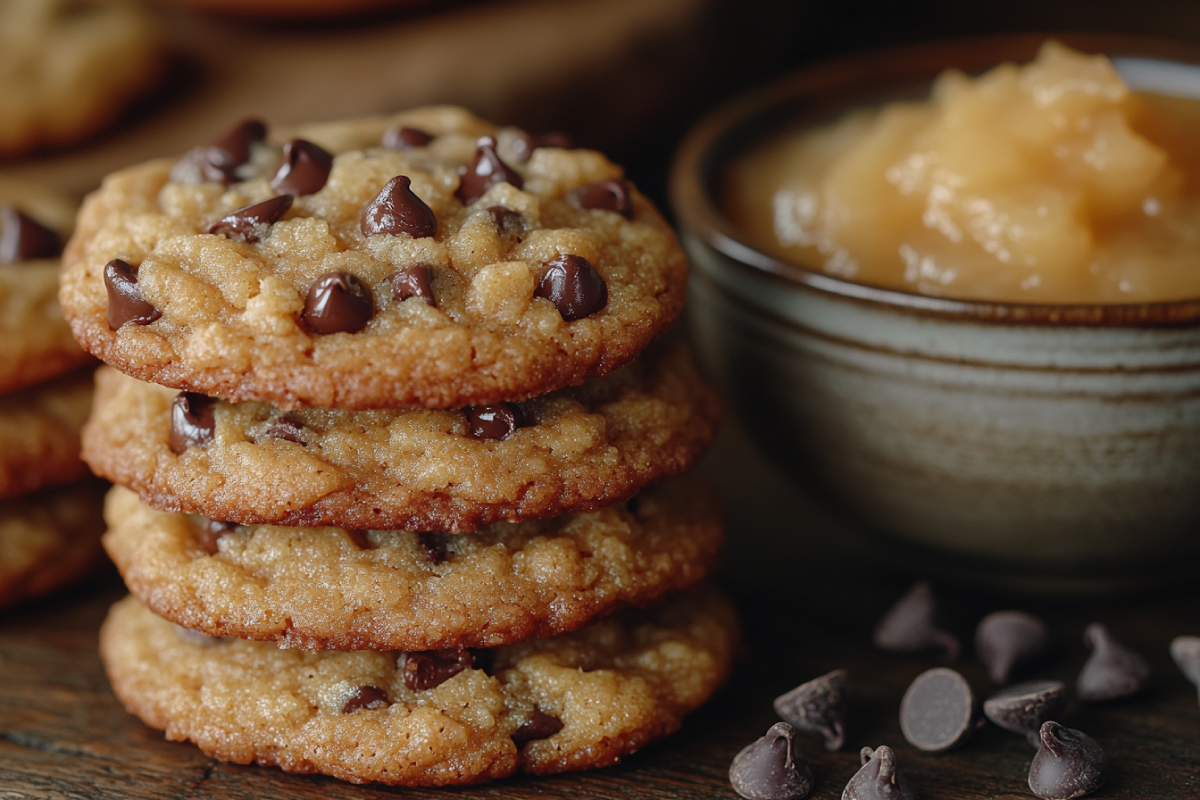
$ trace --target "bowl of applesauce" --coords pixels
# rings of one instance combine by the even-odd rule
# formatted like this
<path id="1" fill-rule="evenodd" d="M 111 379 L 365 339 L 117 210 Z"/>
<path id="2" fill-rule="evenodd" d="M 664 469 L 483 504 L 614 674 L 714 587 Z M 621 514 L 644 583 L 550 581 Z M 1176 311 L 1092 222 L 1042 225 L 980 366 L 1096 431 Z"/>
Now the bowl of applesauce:
<path id="1" fill-rule="evenodd" d="M 1200 52 L 1187 47 L 1126 37 L 1008 36 L 908 47 L 865 54 L 811 67 L 714 112 L 694 129 L 680 148 L 671 176 L 671 199 L 693 266 L 689 320 L 698 349 L 752 437 L 771 458 L 839 511 L 935 562 L 1007 586 L 1066 591 L 1146 584 L 1194 569 L 1200 556 Z"/>

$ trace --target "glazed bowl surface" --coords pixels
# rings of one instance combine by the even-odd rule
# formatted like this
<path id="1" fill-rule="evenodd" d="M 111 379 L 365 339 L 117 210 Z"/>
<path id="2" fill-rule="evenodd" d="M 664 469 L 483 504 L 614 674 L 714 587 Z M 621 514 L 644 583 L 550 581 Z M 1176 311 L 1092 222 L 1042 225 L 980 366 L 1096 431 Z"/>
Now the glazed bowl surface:
<path id="1" fill-rule="evenodd" d="M 787 123 L 829 121 L 852 107 L 926 94 L 931 79 L 948 66 L 979 73 L 1003 61 L 1029 61 L 1046 37 L 1038 35 L 962 40 L 865 54 L 811 67 L 713 113 L 693 130 L 678 153 L 671 177 L 671 199 L 693 267 L 689 312 L 696 346 L 754 440 L 773 460 L 827 502 L 868 529 L 904 543 L 930 565 L 1018 588 L 1107 587 L 1150 582 L 1194 567 L 1200 552 L 1200 299 L 1123 305 L 1042 305 L 943 299 L 854 283 L 767 256 L 721 214 L 717 192 L 728 160 Z M 1190 48 L 1128 37 L 1055 37 L 1082 51 L 1106 53 L 1133 88 L 1200 97 L 1200 54 Z"/>

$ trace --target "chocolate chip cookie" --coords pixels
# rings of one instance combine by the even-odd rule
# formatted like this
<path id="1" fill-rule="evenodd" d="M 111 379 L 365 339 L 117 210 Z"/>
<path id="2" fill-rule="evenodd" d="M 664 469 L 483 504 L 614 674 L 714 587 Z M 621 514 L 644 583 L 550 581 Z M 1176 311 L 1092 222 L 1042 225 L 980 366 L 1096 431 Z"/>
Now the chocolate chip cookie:
<path id="1" fill-rule="evenodd" d="M 92 374 L 88 367 L 59 378 L 16 392 L 0 395 L 0 498 L 13 496 L 45 486 L 76 480 L 87 474 L 88 470 L 80 458 L 80 430 L 88 416 L 92 399 Z"/>
<path id="2" fill-rule="evenodd" d="M 679 597 L 651 610 L 627 612 L 573 633 L 482 651 L 381 652 L 281 650 L 267 643 L 209 639 L 161 620 L 132 597 L 115 604 L 101 631 L 101 653 L 115 692 L 129 710 L 173 740 L 192 740 L 209 756 L 235 762 L 275 765 L 292 772 L 329 774 L 348 781 L 417 785 L 469 784 L 503 777 L 517 772 L 553 773 L 605 766 L 680 727 L 681 717 L 707 699 L 729 673 L 737 635 L 733 612 L 717 593 L 708 590 Z"/>
<path id="3" fill-rule="evenodd" d="M 157 161 L 112 174 L 86 203 L 64 258 L 62 304 L 76 336 L 88 350 L 121 371 L 144 380 L 234 401 L 259 400 L 286 410 L 308 407 L 366 409 L 413 405 L 448 408 L 524 400 L 610 372 L 628 362 L 677 317 L 684 300 L 687 266 L 677 238 L 652 205 L 623 178 L 621 170 L 597 152 L 550 145 L 515 129 L 499 129 L 456 109 L 435 107 L 390 117 L 311 126 L 275 135 L 251 119 L 175 162 Z"/>
<path id="4" fill-rule="evenodd" d="M 604 377 L 525 402 L 448 410 L 384 410 L 352 412 L 317 409 L 285 412 L 264 403 L 227 403 L 144 383 L 104 368 L 98 374 L 96 407 L 84 434 L 84 457 L 98 474 L 135 490 L 153 507 L 201 513 L 222 521 L 461 532 L 498 520 L 521 520 L 591 509 L 629 498 L 645 485 L 690 469 L 715 435 L 722 411 L 717 393 L 702 379 L 683 345 L 654 346 L 635 362 Z"/>
<path id="5" fill-rule="evenodd" d="M 596 511 L 525 523 L 498 523 L 466 535 L 269 526 L 240 526 L 193 515 L 156 511 L 139 503 L 133 492 L 115 487 L 107 501 L 105 546 L 130 589 L 157 613 L 184 626 L 214 635 L 278 641 L 280 646 L 298 648 L 427 650 L 454 647 L 488 647 L 574 630 L 619 607 L 648 604 L 702 580 L 715 565 L 724 536 L 720 510 L 710 491 L 686 477 L 645 491 L 633 501 Z"/>

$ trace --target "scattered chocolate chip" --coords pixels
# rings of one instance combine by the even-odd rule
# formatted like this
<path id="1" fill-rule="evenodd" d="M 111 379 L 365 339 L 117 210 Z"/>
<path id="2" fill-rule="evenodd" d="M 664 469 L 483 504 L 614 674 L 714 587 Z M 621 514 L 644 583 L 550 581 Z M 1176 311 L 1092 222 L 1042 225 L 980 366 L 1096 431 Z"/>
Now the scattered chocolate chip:
<path id="1" fill-rule="evenodd" d="M 0 205 L 0 264 L 11 264 L 38 259 L 58 257 L 61 250 L 61 241 L 56 233 L 9 205 Z"/>
<path id="2" fill-rule="evenodd" d="M 171 176 L 173 180 L 190 183 L 219 182 L 227 185 L 237 181 L 237 168 L 248 162 L 250 158 L 252 145 L 263 140 L 266 134 L 266 126 L 258 120 L 247 119 L 241 122 L 209 145 L 197 146 L 188 151 L 172 170 Z"/>
<path id="3" fill-rule="evenodd" d="M 342 710 L 342 714 L 349 714 L 366 709 L 376 709 L 388 706 L 389 702 L 386 692 L 375 686 L 365 685 L 359 687 L 346 701 Z"/>
<path id="4" fill-rule="evenodd" d="M 332 155 L 317 145 L 302 139 L 294 139 L 284 145 L 282 160 L 270 182 L 273 189 L 280 194 L 307 195 L 317 192 L 324 186 L 330 173 L 333 159 Z"/>
<path id="5" fill-rule="evenodd" d="M 311 286 L 305 301 L 302 320 L 308 329 L 319 334 L 326 335 L 341 332 L 354 333 L 363 329 L 374 316 L 374 304 L 370 290 L 356 277 L 350 273 L 334 271 L 324 274 Z"/>
<path id="6" fill-rule="evenodd" d="M 605 307 L 608 300 L 607 286 L 599 274 L 585 258 L 575 255 L 561 255 L 545 264 L 546 268 L 535 291 L 535 296 L 549 299 L 555 306 L 564 320 L 570 322 L 592 315 Z"/>
<path id="7" fill-rule="evenodd" d="M 1040 619 L 1021 611 L 999 611 L 988 615 L 978 624 L 975 636 L 975 650 L 985 665 L 992 681 L 1001 685 L 1008 683 L 1012 670 L 1034 662 L 1045 653 L 1049 638 L 1048 629 Z"/>
<path id="8" fill-rule="evenodd" d="M 414 238 L 432 237 L 436 232 L 438 223 L 434 213 L 411 189 L 411 180 L 406 176 L 400 175 L 391 179 L 374 199 L 364 209 L 360 223 L 361 230 L 366 236 L 406 234 Z"/>
<path id="9" fill-rule="evenodd" d="M 386 130 L 381 141 L 383 147 L 402 151 L 428 145 L 434 137 L 426 131 L 417 128 L 401 125 L 397 125 Z"/>
<path id="10" fill-rule="evenodd" d="M 520 726 L 511 736 L 513 743 L 519 749 L 530 741 L 546 739 L 562 730 L 564 726 L 562 720 L 535 709 L 531 713 L 529 719 Z"/>
<path id="11" fill-rule="evenodd" d="M 215 555 L 219 550 L 219 542 L 226 534 L 235 533 L 242 530 L 242 526 L 235 523 L 210 519 L 205 521 L 196 528 L 195 537 L 198 544 L 208 555 Z"/>
<path id="12" fill-rule="evenodd" d="M 168 440 L 170 450 L 177 455 L 184 453 L 188 447 L 206 445 L 214 439 L 215 423 L 214 411 L 218 399 L 191 392 L 180 392 L 174 399 L 172 406 L 171 425 Z"/>
<path id="13" fill-rule="evenodd" d="M 464 409 L 468 425 L 468 434 L 472 439 L 482 440 L 486 439 L 505 440 L 525 424 L 524 414 L 518 405 L 504 402 L 491 405 L 468 407 Z"/>
<path id="14" fill-rule="evenodd" d="M 404 678 L 406 686 L 412 691 L 424 691 L 438 686 L 460 672 L 473 666 L 474 658 L 468 650 L 458 649 L 408 653 L 405 657 Z"/>
<path id="15" fill-rule="evenodd" d="M 861 768 L 851 779 L 843 791 L 842 800 L 918 800 L 918 795 L 906 778 L 897 768 L 895 754 L 888 746 L 882 746 L 874 750 L 865 746 L 860 752 Z"/>
<path id="16" fill-rule="evenodd" d="M 1077 680 L 1076 692 L 1079 699 L 1088 702 L 1103 701 L 1136 694 L 1146 687 L 1150 673 L 1149 666 L 1142 657 L 1115 641 L 1106 627 L 1100 623 L 1093 623 L 1084 630 L 1084 641 L 1092 651 Z"/>
<path id="17" fill-rule="evenodd" d="M 1192 636 L 1181 636 L 1175 638 L 1170 645 L 1170 654 L 1179 668 L 1188 679 L 1200 690 L 1200 637 Z"/>
<path id="18" fill-rule="evenodd" d="M 948 668 L 939 667 L 928 670 L 917 677 L 905 692 L 900 709 L 900 721 L 903 734 L 910 743 L 922 750 L 936 752 L 948 750 L 961 743 L 978 727 L 977 722 L 975 698 L 969 684 L 958 672 Z"/>
<path id="19" fill-rule="evenodd" d="M 395 300 L 402 301 L 411 297 L 415 297 L 436 308 L 436 301 L 432 286 L 432 268 L 427 265 L 414 265 L 400 270 L 387 277 L 393 287 Z"/>
<path id="20" fill-rule="evenodd" d="M 1062 681 L 1040 680 L 1015 685 L 999 692 L 985 701 L 983 705 L 983 712 L 988 719 L 1001 728 L 1025 736 L 1034 747 L 1039 747 L 1039 731 L 1043 723 L 1050 719 L 1060 716 L 1066 706 L 1066 686 Z"/>
<path id="21" fill-rule="evenodd" d="M 460 175 L 460 184 L 456 192 L 457 196 L 464 205 L 472 203 L 484 194 L 496 183 L 507 182 L 519 189 L 523 187 L 521 176 L 502 161 L 496 151 L 496 142 L 493 137 L 483 136 L 478 139 L 476 151 L 471 163 Z"/>
<path id="22" fill-rule="evenodd" d="M 531 134 L 523 132 L 513 140 L 512 147 L 517 157 L 524 161 L 528 160 L 536 149 L 547 147 L 566 149 L 573 149 L 575 146 L 573 138 L 568 134 L 562 131 L 549 131 L 538 134 Z"/>
<path id="23" fill-rule="evenodd" d="M 844 724 L 847 701 L 846 685 L 848 674 L 845 669 L 839 669 L 802 684 L 774 700 L 774 709 L 778 715 L 797 729 L 819 733 L 825 738 L 826 750 L 839 751 L 845 742 Z"/>
<path id="24" fill-rule="evenodd" d="M 448 556 L 447 547 L 441 537 L 436 534 L 430 533 L 417 533 L 419 546 L 425 551 L 428 562 L 433 565 L 437 565 L 445 562 Z"/>
<path id="25" fill-rule="evenodd" d="M 232 240 L 247 243 L 259 242 L 270 235 L 271 227 L 292 205 L 294 196 L 283 194 L 269 199 L 265 201 L 245 206 L 232 212 L 209 226 L 208 233 L 224 236 Z"/>
<path id="26" fill-rule="evenodd" d="M 501 236 L 510 237 L 520 241 L 526 230 L 524 218 L 521 214 L 505 207 L 497 205 L 486 209 L 492 216 L 498 232 Z"/>
<path id="27" fill-rule="evenodd" d="M 161 312 L 145 299 L 137 280 L 138 269 L 122 260 L 114 259 L 107 264 L 104 271 L 104 279 L 108 300 L 107 318 L 110 329 L 116 330 L 125 324 L 148 325 L 161 317 Z"/>
<path id="28" fill-rule="evenodd" d="M 814 780 L 811 768 L 794 746 L 794 729 L 785 721 L 772 726 L 764 736 L 740 751 L 731 764 L 729 777 L 732 787 L 740 796 L 749 800 L 802 800 L 812 791 Z"/>
<path id="29" fill-rule="evenodd" d="M 931 649 L 942 649 L 947 660 L 952 661 L 958 658 L 960 645 L 956 637 L 936 626 L 936 601 L 930 584 L 924 580 L 914 585 L 905 595 L 900 598 L 879 623 L 874 632 L 874 644 L 881 649 L 904 653 L 916 653 Z"/>
<path id="30" fill-rule="evenodd" d="M 626 181 L 618 179 L 608 179 L 582 186 L 571 192 L 576 202 L 582 209 L 613 211 L 627 218 L 632 218 L 633 213 L 632 194 Z"/>
<path id="31" fill-rule="evenodd" d="M 1106 780 L 1109 766 L 1105 753 L 1093 739 L 1080 731 L 1067 728 L 1054 721 L 1047 721 L 1041 727 L 1039 733 L 1040 747 L 1031 764 L 1028 779 L 1029 787 L 1036 796 L 1045 800 L 1067 800 L 1088 794 L 1100 788 Z"/>
<path id="32" fill-rule="evenodd" d="M 304 446 L 308 444 L 303 440 L 306 427 L 302 422 L 285 417 L 281 417 L 270 424 L 262 434 L 264 438 L 280 439 Z"/>

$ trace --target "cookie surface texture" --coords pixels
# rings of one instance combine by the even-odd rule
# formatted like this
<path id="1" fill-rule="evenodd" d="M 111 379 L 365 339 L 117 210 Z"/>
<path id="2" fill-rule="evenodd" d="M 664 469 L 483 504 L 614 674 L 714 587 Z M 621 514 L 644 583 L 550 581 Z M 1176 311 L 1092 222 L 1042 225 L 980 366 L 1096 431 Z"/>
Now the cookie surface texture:
<path id="1" fill-rule="evenodd" d="M 100 541 L 104 528 L 102 514 L 104 485 L 91 480 L 0 501 L 0 607 L 39 596 L 79 578 L 102 560 Z"/>
<path id="2" fill-rule="evenodd" d="M 445 408 L 523 400 L 608 373 L 630 361 L 677 317 L 684 301 L 687 263 L 674 233 L 643 195 L 631 189 L 628 213 L 589 206 L 574 190 L 623 176 L 620 169 L 595 151 L 542 147 L 519 159 L 520 130 L 496 128 L 457 109 L 435 108 L 390 117 L 304 127 L 254 144 L 231 184 L 208 181 L 186 162 L 156 161 L 114 174 L 85 203 L 75 235 L 64 253 L 62 304 L 78 340 L 106 363 L 143 380 L 235 401 L 258 400 L 288 410 L 304 407 L 366 409 L 416 405 Z M 136 274 L 136 291 L 161 317 L 110 327 L 104 272 L 112 259 L 122 259 Z M 272 184 L 297 195 L 289 208 L 271 221 L 259 217 L 248 242 L 241 227 L 232 236 L 205 232 L 234 211 L 276 197 Z M 460 180 L 459 171 L 474 163 L 482 136 L 496 136 L 497 148 L 482 155 L 501 159 L 508 181 Z M 379 146 L 386 131 L 407 126 L 432 136 L 428 143 L 399 150 Z M 295 169 L 276 171 L 282 143 L 297 136 L 334 155 L 326 177 L 321 154 L 305 143 L 284 148 Z M 416 292 L 408 282 L 415 271 L 428 271 L 429 291 Z M 572 270 L 552 280 L 545 275 L 566 258 Z M 492 176 L 504 171 L 484 157 Z M 410 180 L 407 188 L 392 183 L 400 175 Z"/>
<path id="3" fill-rule="evenodd" d="M 348 781 L 417 785 L 469 784 L 504 777 L 517 771 L 551 773 L 605 766 L 678 728 L 683 715 L 707 699 L 728 674 L 736 640 L 736 623 L 729 605 L 712 591 L 700 591 L 645 612 L 627 612 L 574 633 L 488 651 L 488 668 L 469 667 L 436 685 L 416 691 L 404 680 L 408 656 L 398 652 L 281 650 L 270 644 L 232 639 L 206 641 L 159 618 L 132 597 L 115 604 L 101 631 L 101 654 L 114 689 L 126 708 L 173 740 L 192 740 L 209 756 L 235 762 L 275 765 L 292 772 L 329 774 Z M 526 743 L 518 732 L 536 717 L 557 720 Z M 374 706 L 354 710 L 353 698 L 370 694 Z"/>
<path id="4" fill-rule="evenodd" d="M 200 516 L 156 511 L 141 504 L 129 490 L 113 488 L 105 511 L 110 525 L 104 543 L 131 591 L 166 619 L 211 635 L 278 641 L 280 646 L 298 648 L 433 650 L 458 647 L 487 647 L 574 630 L 607 613 L 629 605 L 645 605 L 700 581 L 715 566 L 723 540 L 722 514 L 710 491 L 692 479 L 680 479 L 642 492 L 629 509 L 620 504 L 597 511 L 526 523 L 498 523 L 471 534 L 458 535 L 268 526 L 215 526 Z"/>
<path id="5" fill-rule="evenodd" d="M 0 157 L 14 156 L 39 149 L 77 143 L 114 120 L 127 104 L 155 82 L 163 55 L 150 17 L 134 3 L 99 0 L 0 0 Z"/>
<path id="6" fill-rule="evenodd" d="M 217 520 L 255 523 L 460 532 L 499 520 L 533 519 L 599 507 L 628 498 L 644 486 L 685 471 L 698 460 L 717 431 L 722 409 L 716 391 L 705 383 L 682 345 L 656 346 L 633 363 L 609 375 L 519 405 L 523 424 L 504 439 L 473 438 L 464 410 L 384 410 L 353 412 L 315 409 L 286 413 L 261 403 L 215 404 L 213 439 L 176 454 L 171 447 L 173 404 L 178 393 L 104 369 L 98 375 L 97 404 L 84 434 L 84 457 L 98 474 L 135 490 L 154 507 L 200 513 Z"/>
<path id="7" fill-rule="evenodd" d="M 77 480 L 89 472 L 79 457 L 80 430 L 88 416 L 92 400 L 92 371 L 86 367 L 48 382 L 15 392 L 0 395 L 0 497 L 11 497 L 46 486 Z"/>

